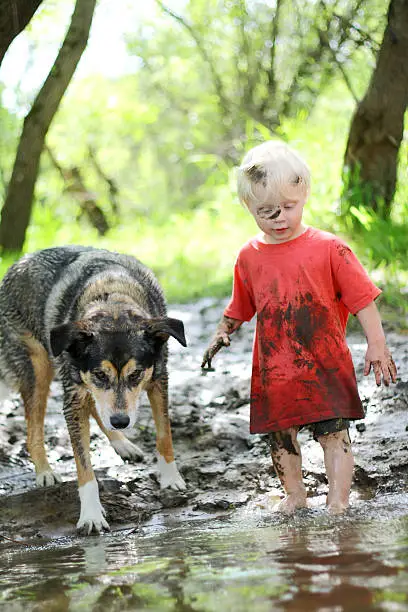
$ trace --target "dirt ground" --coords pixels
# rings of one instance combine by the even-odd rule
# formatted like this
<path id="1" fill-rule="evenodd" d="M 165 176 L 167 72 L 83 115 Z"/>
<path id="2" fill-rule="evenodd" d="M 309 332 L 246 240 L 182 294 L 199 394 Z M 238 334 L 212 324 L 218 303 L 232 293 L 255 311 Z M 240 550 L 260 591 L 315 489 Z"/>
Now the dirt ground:
<path id="1" fill-rule="evenodd" d="M 91 430 L 91 443 L 93 463 L 100 486 L 101 496 L 112 530 L 132 526 L 136 528 L 155 513 L 173 511 L 181 518 L 204 512 L 217 514 L 246 504 L 272 508 L 282 494 L 262 436 L 249 434 L 249 392 L 253 323 L 245 325 L 234 335 L 231 347 L 220 352 L 213 361 L 214 371 L 202 373 L 200 367 L 203 352 L 225 305 L 225 301 L 206 299 L 193 304 L 170 308 L 169 315 L 181 318 L 185 324 L 188 347 L 184 349 L 170 339 L 170 410 L 176 458 L 180 471 L 187 482 L 187 491 L 182 493 L 159 489 L 155 461 L 155 430 L 147 399 L 143 398 L 137 425 L 129 436 L 145 451 L 143 462 L 126 463 L 117 455 L 93 422 Z M 40 489 L 36 489 L 34 474 L 25 446 L 25 425 L 21 401 L 16 396 L 0 404 L 0 538 L 22 539 L 51 538 L 74 534 L 79 508 L 74 460 L 62 412 L 62 394 L 58 382 L 53 382 L 46 422 L 46 439 L 51 465 L 65 480 L 61 485 Z M 361 333 L 354 331 L 347 336 L 355 364 L 362 399 L 367 413 L 365 420 L 352 425 L 351 433 L 356 463 L 352 499 L 377 497 L 384 493 L 406 491 L 408 476 L 408 336 L 391 330 L 386 335 L 400 374 L 398 383 L 388 388 L 377 388 L 372 378 L 362 380 L 365 340 Z M 300 433 L 305 480 L 312 506 L 323 506 L 327 486 L 321 449 L 307 430 Z"/>

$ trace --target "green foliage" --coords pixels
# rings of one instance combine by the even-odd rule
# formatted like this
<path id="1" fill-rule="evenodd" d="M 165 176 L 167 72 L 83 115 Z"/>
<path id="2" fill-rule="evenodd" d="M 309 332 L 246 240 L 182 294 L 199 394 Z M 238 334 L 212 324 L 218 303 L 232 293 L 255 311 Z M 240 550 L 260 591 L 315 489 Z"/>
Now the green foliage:
<path id="1" fill-rule="evenodd" d="M 61 169 L 80 168 L 86 190 L 95 195 L 112 228 L 102 239 L 92 227 L 46 150 L 43 155 L 36 190 L 36 203 L 24 250 L 28 252 L 49 246 L 78 242 L 134 254 L 155 270 L 170 301 L 184 301 L 206 295 L 226 295 L 230 292 L 233 261 L 240 246 L 257 231 L 252 218 L 237 202 L 233 167 L 247 149 L 266 139 L 279 136 L 297 148 L 311 166 L 313 179 L 312 194 L 305 213 L 305 222 L 343 235 L 381 285 L 386 287 L 391 305 L 403 310 L 405 302 L 398 290 L 407 278 L 405 247 L 408 189 L 406 144 L 401 156 L 399 183 L 391 218 L 385 222 L 355 205 L 344 219 L 340 215 L 341 173 L 348 129 L 355 103 L 339 71 L 339 61 L 358 96 L 364 92 L 374 64 L 373 45 L 380 43 L 387 6 L 379 0 L 364 1 L 355 17 L 350 17 L 355 1 L 325 2 L 326 12 L 314 1 L 301 6 L 285 0 L 273 33 L 274 4 L 267 2 L 245 3 L 241 0 L 229 2 L 194 0 L 181 5 L 183 20 L 194 29 L 195 39 L 185 26 L 158 8 L 153 18 L 148 10 L 128 40 L 128 48 L 136 63 L 135 72 L 123 74 L 114 79 L 97 74 L 73 80 L 47 137 L 47 146 Z M 2 193 L 1 177 L 9 177 L 21 122 L 19 108 L 13 112 L 0 108 L 0 198 Z M 118 188 L 119 215 L 113 213 L 107 178 L 113 179 Z M 336 61 L 328 48 L 321 55 L 319 44 L 329 16 L 327 33 L 336 52 Z M 91 159 L 90 146 L 106 179 L 102 179 Z M 33 25 L 31 35 L 35 43 L 36 30 L 45 36 L 44 28 Z M 0 261 L 0 272 L 4 272 L 11 259 Z M 346 40 L 342 29 L 349 18 Z M 361 38 L 367 31 L 374 42 Z M 267 79 L 273 61 L 272 82 Z M 41 38 L 41 50 L 47 42 Z"/>
<path id="2" fill-rule="evenodd" d="M 363 206 L 352 206 L 349 211 L 349 216 L 343 221 L 350 234 L 354 232 L 358 241 L 364 244 L 364 248 L 375 266 L 379 266 L 385 264 L 400 266 L 404 265 L 407 257 L 407 247 L 408 223 L 398 223 L 392 220 L 386 220 L 376 212 Z M 408 205 L 405 205 L 406 212 L 408 213 Z"/>

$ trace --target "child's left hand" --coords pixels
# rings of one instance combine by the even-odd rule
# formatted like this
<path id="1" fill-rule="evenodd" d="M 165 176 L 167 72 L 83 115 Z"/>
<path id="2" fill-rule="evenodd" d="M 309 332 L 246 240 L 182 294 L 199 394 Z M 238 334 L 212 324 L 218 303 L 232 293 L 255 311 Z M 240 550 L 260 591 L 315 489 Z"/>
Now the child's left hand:
<path id="1" fill-rule="evenodd" d="M 384 386 L 389 386 L 391 380 L 395 383 L 397 379 L 397 370 L 390 351 L 384 342 L 380 344 L 373 344 L 368 346 L 365 358 L 364 376 L 367 376 L 373 368 L 377 386 L 381 386 L 383 380 Z"/>

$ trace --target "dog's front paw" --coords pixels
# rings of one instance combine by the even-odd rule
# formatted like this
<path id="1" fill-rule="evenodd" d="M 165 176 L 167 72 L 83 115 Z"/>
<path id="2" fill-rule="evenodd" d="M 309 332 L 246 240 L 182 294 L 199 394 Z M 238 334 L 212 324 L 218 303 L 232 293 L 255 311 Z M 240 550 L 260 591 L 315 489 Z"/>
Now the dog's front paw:
<path id="1" fill-rule="evenodd" d="M 161 489 L 170 488 L 174 490 L 182 491 L 186 490 L 186 484 L 184 480 L 180 474 L 177 469 L 177 473 L 169 479 L 165 478 L 161 479 L 160 483 Z"/>
<path id="2" fill-rule="evenodd" d="M 111 443 L 112 446 L 119 456 L 123 459 L 128 459 L 138 461 L 143 461 L 144 457 L 143 451 L 136 445 L 123 435 L 120 439 L 112 440 Z"/>
<path id="3" fill-rule="evenodd" d="M 50 469 L 48 469 L 41 472 L 38 472 L 36 476 L 36 482 L 37 486 L 41 487 L 45 487 L 52 486 L 56 484 L 61 483 L 62 481 L 61 477 Z"/>
<path id="4" fill-rule="evenodd" d="M 88 512 L 84 513 L 83 514 L 81 510 L 81 515 L 76 527 L 79 534 L 84 535 L 90 535 L 91 533 L 95 533 L 99 534 L 103 531 L 110 531 L 109 525 L 103 515 L 103 512 L 98 512 L 92 515 Z"/>
<path id="5" fill-rule="evenodd" d="M 93 532 L 98 534 L 105 530 L 109 532 L 110 528 L 105 518 L 105 512 L 101 503 L 100 504 L 98 486 L 95 478 L 79 488 L 79 493 L 81 505 L 80 517 L 77 524 L 77 531 L 82 534 L 89 535 Z"/>
<path id="6" fill-rule="evenodd" d="M 174 461 L 167 463 L 163 457 L 160 454 L 158 457 L 158 463 L 160 474 L 160 485 L 161 489 L 170 488 L 176 490 L 185 490 L 187 485 L 177 469 L 176 462 Z"/>

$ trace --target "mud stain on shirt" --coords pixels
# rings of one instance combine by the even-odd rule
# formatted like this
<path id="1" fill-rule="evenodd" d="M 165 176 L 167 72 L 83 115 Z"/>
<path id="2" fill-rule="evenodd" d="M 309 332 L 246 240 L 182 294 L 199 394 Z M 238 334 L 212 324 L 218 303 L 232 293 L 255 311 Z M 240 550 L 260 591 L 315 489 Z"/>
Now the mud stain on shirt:
<path id="1" fill-rule="evenodd" d="M 351 249 L 346 245 L 342 244 L 336 244 L 336 248 L 339 255 L 344 258 L 344 259 L 346 263 L 350 263 L 349 257 L 352 253 Z"/>
<path id="2" fill-rule="evenodd" d="M 297 298 L 294 304 L 289 304 L 286 309 L 284 319 L 288 323 L 287 332 L 288 337 L 297 342 L 308 350 L 312 351 L 314 342 L 317 335 L 321 338 L 321 335 L 328 332 L 328 309 L 319 303 L 313 302 L 313 297 L 309 292 L 304 295 L 300 294 Z"/>

